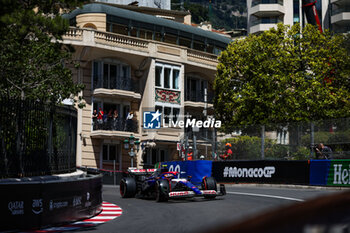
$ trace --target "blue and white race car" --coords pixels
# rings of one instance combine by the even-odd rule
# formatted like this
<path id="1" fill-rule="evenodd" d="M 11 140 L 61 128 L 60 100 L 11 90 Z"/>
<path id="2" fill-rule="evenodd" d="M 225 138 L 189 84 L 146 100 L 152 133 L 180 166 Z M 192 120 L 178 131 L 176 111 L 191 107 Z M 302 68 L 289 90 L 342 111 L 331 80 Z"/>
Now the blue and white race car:
<path id="1" fill-rule="evenodd" d="M 184 178 L 177 178 L 178 172 L 168 171 L 167 166 L 160 169 L 128 169 L 128 176 L 123 178 L 120 183 L 120 193 L 122 198 L 128 198 L 137 196 L 146 198 L 148 197 L 155 198 L 157 202 L 165 202 L 170 199 L 189 198 L 200 196 L 209 199 L 213 199 L 217 196 L 221 196 L 226 194 L 225 186 L 220 183 L 220 192 L 217 191 L 217 183 L 213 177 L 203 177 L 201 185 L 197 186 L 191 183 L 190 178 L 192 177 Z"/>

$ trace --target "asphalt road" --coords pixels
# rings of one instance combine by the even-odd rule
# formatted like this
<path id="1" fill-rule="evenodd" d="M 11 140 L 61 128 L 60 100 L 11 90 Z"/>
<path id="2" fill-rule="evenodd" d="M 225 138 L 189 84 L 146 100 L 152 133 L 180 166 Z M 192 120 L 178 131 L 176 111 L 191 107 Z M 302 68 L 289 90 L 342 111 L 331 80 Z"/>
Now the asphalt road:
<path id="1" fill-rule="evenodd" d="M 250 216 L 279 207 L 314 198 L 317 196 L 330 194 L 337 191 L 335 190 L 298 189 L 288 188 L 266 187 L 226 187 L 227 195 L 222 197 L 218 197 L 214 200 L 207 200 L 203 198 L 195 198 L 188 200 L 180 200 L 176 201 L 172 200 L 166 203 L 158 203 L 154 200 L 134 199 L 121 199 L 119 192 L 119 186 L 104 186 L 103 191 L 103 200 L 112 203 L 116 204 L 123 209 L 123 214 L 118 218 L 96 227 L 92 229 L 83 229 L 77 232 L 103 232 L 110 233 L 114 232 L 123 233 L 150 233 L 165 232 L 169 233 L 190 232 L 200 232 L 206 229 L 211 228 L 234 221 L 236 222 Z"/>

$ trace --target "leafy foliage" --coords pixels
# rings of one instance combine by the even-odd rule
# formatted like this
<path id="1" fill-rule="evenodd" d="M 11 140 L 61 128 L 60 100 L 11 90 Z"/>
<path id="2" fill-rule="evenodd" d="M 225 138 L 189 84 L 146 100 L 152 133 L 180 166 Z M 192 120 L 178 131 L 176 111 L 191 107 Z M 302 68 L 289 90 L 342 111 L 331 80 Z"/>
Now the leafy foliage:
<path id="1" fill-rule="evenodd" d="M 226 30 L 247 28 L 247 20 L 246 16 L 243 16 L 246 11 L 246 0 L 212 0 L 211 3 L 207 0 L 185 0 L 183 6 L 182 10 L 180 0 L 172 0 L 172 10 L 180 10 L 191 11 L 192 21 L 198 24 L 204 21 L 210 21 L 214 28 L 219 28 L 217 29 L 225 28 Z"/>
<path id="2" fill-rule="evenodd" d="M 341 46 L 344 41 L 344 35 L 333 35 L 327 31 L 322 34 L 313 25 L 308 25 L 300 31 L 300 26 L 297 24 L 291 27 L 278 23 L 277 29 L 273 28 L 259 35 L 249 35 L 245 40 L 238 40 L 230 44 L 220 57 L 214 86 L 216 93 L 214 105 L 218 119 L 223 121 L 223 130 L 230 131 L 235 126 L 244 125 L 274 123 L 317 120 L 328 118 L 338 118 L 350 116 L 350 59 L 345 49 Z"/>
<path id="3" fill-rule="evenodd" d="M 81 0 L 50 1 L 30 0 L 26 1 L 14 0 L 0 0 L 1 5 L 0 16 L 0 93 L 9 97 L 32 98 L 38 99 L 46 101 L 56 102 L 61 99 L 69 98 L 72 94 L 76 94 L 82 89 L 81 85 L 74 84 L 72 79 L 71 72 L 67 67 L 71 57 L 72 49 L 60 43 L 62 36 L 68 28 L 68 23 L 59 14 L 60 9 L 65 9 L 78 5 Z"/>

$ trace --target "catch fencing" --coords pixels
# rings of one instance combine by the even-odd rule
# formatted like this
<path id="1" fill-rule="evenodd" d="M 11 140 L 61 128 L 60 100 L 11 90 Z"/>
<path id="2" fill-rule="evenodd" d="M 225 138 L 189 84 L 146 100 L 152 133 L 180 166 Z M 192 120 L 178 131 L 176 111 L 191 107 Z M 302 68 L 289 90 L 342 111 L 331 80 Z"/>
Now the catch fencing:
<path id="1" fill-rule="evenodd" d="M 280 124 L 258 125 L 239 127 L 233 130 L 231 134 L 218 134 L 217 154 L 225 154 L 225 144 L 230 143 L 233 154 L 228 160 L 252 160 L 263 159 L 292 160 L 325 159 L 316 152 L 316 146 L 321 143 L 330 148 L 332 152 L 328 159 L 350 159 L 350 118 L 344 118 L 340 119 L 334 119 L 311 122 L 303 122 Z"/>

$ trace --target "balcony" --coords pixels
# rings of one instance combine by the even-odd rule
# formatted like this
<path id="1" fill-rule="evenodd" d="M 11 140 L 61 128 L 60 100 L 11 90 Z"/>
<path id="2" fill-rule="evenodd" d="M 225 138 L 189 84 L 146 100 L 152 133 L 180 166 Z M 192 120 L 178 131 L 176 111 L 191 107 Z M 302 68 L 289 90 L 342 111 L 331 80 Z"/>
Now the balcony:
<path id="1" fill-rule="evenodd" d="M 349 0 L 331 0 L 331 4 L 344 5 L 349 2 L 347 1 Z"/>
<path id="2" fill-rule="evenodd" d="M 252 34 L 261 32 L 266 31 L 273 27 L 275 27 L 276 28 L 278 23 L 283 23 L 283 20 L 277 19 L 278 18 L 266 19 L 265 18 L 261 19 L 255 20 L 251 23 L 250 28 L 250 33 L 252 33 Z"/>
<path id="3" fill-rule="evenodd" d="M 185 101 L 200 102 L 205 102 L 205 95 L 204 91 L 195 91 L 197 92 L 186 91 L 185 96 Z M 214 95 L 214 93 L 212 92 L 208 92 L 207 95 L 207 103 L 213 103 Z"/>
<path id="4" fill-rule="evenodd" d="M 343 6 L 345 7 L 340 7 L 336 9 L 332 10 L 331 23 L 343 26 L 348 26 L 350 23 L 350 6 Z"/>
<path id="5" fill-rule="evenodd" d="M 192 49 L 182 46 L 156 41 L 143 39 L 109 32 L 98 31 L 86 28 L 83 29 L 71 27 L 63 37 L 63 43 L 79 46 L 86 46 L 116 51 L 121 53 L 130 54 L 147 57 L 157 57 L 162 58 L 169 55 L 169 59 L 179 62 L 190 64 L 194 64 L 198 66 L 209 67 L 212 69 L 216 69 L 216 65 L 218 64 L 217 55 Z M 176 55 L 172 54 L 176 49 Z"/>
<path id="6" fill-rule="evenodd" d="M 116 97 L 128 99 L 141 100 L 141 97 L 139 87 L 139 83 L 135 81 L 134 81 L 130 78 L 118 78 L 115 80 L 110 80 L 106 85 L 106 81 L 104 85 L 104 83 L 102 79 L 95 79 L 93 83 L 93 95 L 96 97 L 111 97 L 115 96 Z"/>
<path id="7" fill-rule="evenodd" d="M 122 138 L 126 137 L 130 135 L 130 133 L 134 133 L 137 134 L 138 132 L 138 121 L 134 120 L 127 120 L 123 118 L 119 118 L 117 119 L 93 120 L 92 125 L 93 130 L 91 134 L 92 139 L 93 138 Z"/>
<path id="8" fill-rule="evenodd" d="M 283 0 L 261 0 L 257 1 L 253 1 L 252 3 L 252 6 L 250 14 L 254 15 L 258 17 L 265 17 L 278 16 L 284 14 L 285 14 L 285 9 L 283 5 Z"/>

